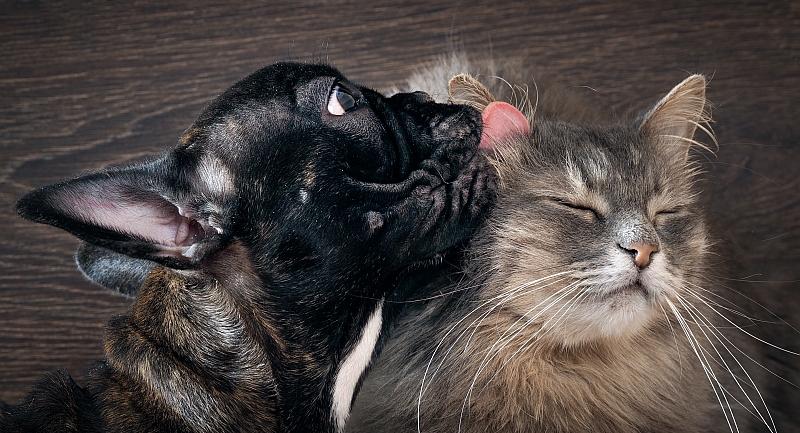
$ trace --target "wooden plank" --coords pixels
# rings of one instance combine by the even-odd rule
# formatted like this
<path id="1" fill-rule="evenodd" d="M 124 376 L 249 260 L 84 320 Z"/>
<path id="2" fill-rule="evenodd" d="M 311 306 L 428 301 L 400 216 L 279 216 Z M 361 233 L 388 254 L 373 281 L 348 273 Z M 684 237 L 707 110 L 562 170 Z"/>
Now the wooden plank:
<path id="1" fill-rule="evenodd" d="M 13 212 L 13 202 L 28 190 L 88 170 L 154 154 L 174 143 L 206 102 L 245 74 L 279 59 L 329 60 L 355 80 L 383 89 L 403 78 L 416 65 L 446 51 L 452 44 L 498 56 L 524 55 L 543 70 L 620 115 L 645 107 L 692 71 L 713 75 L 708 97 L 717 104 L 715 129 L 721 146 L 717 157 L 705 162 L 709 208 L 724 230 L 735 238 L 747 257 L 756 259 L 765 278 L 797 279 L 800 260 L 800 164 L 797 117 L 800 93 L 800 7 L 788 2 L 764 2 L 733 6 L 719 0 L 701 2 L 543 1 L 536 2 L 440 1 L 371 2 L 368 8 L 351 1 L 225 2 L 200 0 L 177 2 L 138 1 L 132 4 L 10 1 L 0 4 L 0 216 L 7 226 L 0 233 L 0 398 L 16 403 L 36 378 L 55 368 L 67 368 L 79 379 L 91 360 L 101 356 L 102 325 L 111 314 L 124 312 L 129 302 L 84 282 L 71 260 L 77 241 L 59 230 L 22 221 Z"/>

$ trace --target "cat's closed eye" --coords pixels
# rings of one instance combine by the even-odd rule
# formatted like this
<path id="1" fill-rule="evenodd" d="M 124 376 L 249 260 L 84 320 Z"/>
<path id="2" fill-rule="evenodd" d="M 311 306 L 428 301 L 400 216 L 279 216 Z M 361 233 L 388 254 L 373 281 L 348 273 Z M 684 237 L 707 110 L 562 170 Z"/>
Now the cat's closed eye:
<path id="1" fill-rule="evenodd" d="M 686 213 L 686 209 L 681 206 L 676 206 L 672 207 L 666 208 L 656 211 L 654 217 L 654 221 L 656 225 L 660 225 L 672 218 L 681 216 Z"/>
<path id="2" fill-rule="evenodd" d="M 328 100 L 327 109 L 330 114 L 340 116 L 345 114 L 353 109 L 357 106 L 357 99 L 345 89 L 338 85 L 336 85 L 332 90 Z"/>
<path id="3" fill-rule="evenodd" d="M 550 201 L 568 209 L 575 214 L 584 218 L 590 221 L 596 221 L 601 219 L 600 213 L 595 209 L 591 207 L 574 201 L 561 198 L 550 198 Z"/>

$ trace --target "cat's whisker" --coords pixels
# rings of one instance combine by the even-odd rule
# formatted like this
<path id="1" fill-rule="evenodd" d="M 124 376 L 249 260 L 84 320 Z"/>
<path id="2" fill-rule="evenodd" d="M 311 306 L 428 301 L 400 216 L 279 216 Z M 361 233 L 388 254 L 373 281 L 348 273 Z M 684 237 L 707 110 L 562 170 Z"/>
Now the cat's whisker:
<path id="1" fill-rule="evenodd" d="M 453 343 L 444 354 L 441 361 L 431 376 L 429 383 L 432 381 L 439 369 L 458 342 L 471 327 L 473 330 L 466 342 L 464 350 L 466 351 L 475 332 L 484 319 L 490 315 L 493 311 L 522 289 L 526 288 L 532 285 L 548 279 L 557 277 L 564 274 L 563 273 L 551 275 L 526 283 L 511 291 L 511 293 L 496 296 L 483 303 L 477 308 L 473 310 L 449 330 L 447 334 L 442 340 L 443 342 L 454 328 L 455 329 L 458 325 L 480 309 L 490 304 L 494 305 L 464 328 L 455 339 Z M 432 355 L 430 362 L 434 359 L 439 348 L 438 346 Z M 492 301 L 500 299 L 500 302 L 492 304 Z M 424 392 L 422 388 L 420 398 L 421 399 Z M 561 280 L 557 280 L 548 284 L 553 284 Z M 423 377 L 423 385 L 425 381 L 425 377 Z"/>
<path id="2" fill-rule="evenodd" d="M 692 318 L 695 324 L 714 350 L 716 357 L 701 345 L 698 346 L 703 354 L 702 358 L 706 364 L 709 359 L 705 354 L 709 355 L 711 360 L 730 375 L 734 382 L 751 405 L 746 405 L 725 388 L 715 376 L 719 390 L 724 393 L 726 402 L 730 411 L 730 403 L 727 403 L 728 396 L 740 407 L 755 417 L 761 420 L 770 431 L 774 431 L 775 427 L 771 415 L 767 409 L 768 421 L 751 399 L 749 395 L 742 386 L 744 384 L 755 390 L 766 409 L 766 404 L 763 399 L 753 380 L 735 356 L 728 348 L 727 344 L 718 338 L 721 336 L 736 348 L 736 346 L 726 338 L 716 328 L 697 308 L 691 305 L 679 296 L 678 300 Z M 706 331 L 706 328 L 723 347 L 731 357 L 738 364 L 739 368 L 747 377 L 746 382 L 738 378 L 731 367 L 727 364 L 711 338 Z M 754 410 L 749 410 L 750 406 Z"/>
<path id="3" fill-rule="evenodd" d="M 442 292 L 438 294 L 422 298 L 417 298 L 405 300 L 385 300 L 384 302 L 387 304 L 405 304 L 422 303 L 445 297 L 451 296 L 458 293 L 474 289 L 478 285 L 473 285 L 471 286 L 459 286 L 455 289 L 448 291 Z M 354 298 L 367 299 L 381 299 L 379 298 L 369 298 L 361 296 L 353 295 Z"/>
<path id="4" fill-rule="evenodd" d="M 577 291 L 578 294 L 569 300 L 560 308 L 553 315 L 550 319 L 542 324 L 539 329 L 523 342 L 519 346 L 517 350 L 509 356 L 506 360 L 491 377 L 484 386 L 484 388 L 505 368 L 508 363 L 512 361 L 515 356 L 526 350 L 544 335 L 553 330 L 570 311 L 570 309 L 576 305 L 584 298 L 588 296 L 587 292 L 580 290 L 580 285 L 577 285 L 575 289 L 571 290 L 570 293 Z M 534 318 L 532 317 L 518 332 L 509 339 L 509 343 L 521 332 L 532 323 Z M 549 323 L 555 317 L 555 322 L 548 327 Z M 564 310 L 560 315 L 556 316 L 563 308 Z"/>
<path id="5" fill-rule="evenodd" d="M 679 364 L 681 372 L 683 372 L 683 361 L 679 343 L 678 339 L 678 335 L 673 326 L 673 322 L 670 318 L 670 316 L 664 308 L 660 302 L 658 306 L 664 315 L 666 323 L 667 323 L 674 340 L 675 344 L 676 354 L 678 357 Z"/>
<path id="6" fill-rule="evenodd" d="M 740 291 L 726 285 L 722 285 L 722 287 L 744 298 L 754 305 L 757 306 L 770 315 L 776 318 L 777 321 L 760 320 L 755 318 L 744 315 L 744 317 L 753 322 L 773 324 L 779 324 L 787 326 L 797 333 L 800 333 L 800 331 L 793 325 L 777 315 L 768 308 Z M 713 295 L 723 300 L 728 300 L 714 292 L 704 288 L 696 284 L 690 283 L 692 286 L 705 292 Z M 738 312 L 735 310 L 728 310 L 737 315 L 742 315 L 745 313 Z M 752 282 L 750 280 L 735 280 L 738 281 Z"/>
<path id="7" fill-rule="evenodd" d="M 578 290 L 575 282 L 557 291 L 546 298 L 549 299 L 558 294 L 559 296 L 539 311 L 536 315 L 532 316 L 525 326 L 521 327 L 519 331 L 510 337 L 505 339 L 506 341 L 499 350 L 496 350 L 492 356 L 493 349 L 503 340 L 503 336 L 497 339 L 495 343 L 488 349 L 476 372 L 463 400 L 459 422 L 459 430 L 460 432 L 464 414 L 469 403 L 478 379 L 483 371 L 500 351 L 523 329 L 534 320 L 560 301 L 565 297 Z M 526 313 L 506 330 L 506 332 L 512 328 L 523 318 L 528 314 Z M 502 368 L 501 366 L 489 380 L 490 382 Z M 536 309 L 544 300 L 528 311 L 528 313 Z M 541 328 L 534 333 L 531 338 L 535 338 Z M 541 326 L 545 327 L 548 321 L 552 320 L 553 316 Z M 563 305 L 559 311 L 565 307 Z"/>
<path id="8" fill-rule="evenodd" d="M 481 362 L 465 397 L 465 406 L 473 392 L 475 384 L 483 371 L 489 364 L 522 330 L 526 329 L 528 325 L 537 319 L 555 305 L 571 294 L 578 290 L 578 284 L 576 282 L 570 284 L 548 296 L 545 300 L 539 303 L 530 309 L 509 327 L 495 342 L 486 352 L 486 354 Z M 557 297 L 528 319 L 525 325 L 521 326 L 516 332 L 509 336 L 506 334 L 530 313 L 538 309 L 545 302 L 555 296 Z M 541 326 L 528 340 L 535 339 L 543 329 L 546 329 L 548 323 L 563 309 L 569 307 L 570 301 L 563 305 L 546 321 Z M 502 365 L 498 370 L 498 372 L 502 369 Z"/>
<path id="9" fill-rule="evenodd" d="M 795 352 L 781 347 L 771 343 L 756 336 L 746 330 L 715 309 L 710 305 L 700 296 L 695 297 L 702 302 L 724 320 L 731 325 L 748 336 L 768 346 L 779 350 L 796 356 L 800 356 L 800 353 Z M 693 293 L 695 292 L 687 290 L 688 293 Z"/>
<path id="10" fill-rule="evenodd" d="M 520 285 L 506 293 L 491 298 L 487 301 L 500 300 L 496 303 L 479 317 L 480 320 L 473 321 L 468 328 L 472 327 L 473 331 L 465 346 L 465 352 L 468 348 L 472 337 L 483 322 L 492 312 L 500 307 L 507 302 L 561 282 L 563 279 L 554 280 L 540 286 L 534 286 L 534 285 L 553 278 L 560 277 L 568 273 L 567 271 L 540 278 Z M 533 285 L 534 289 L 530 289 Z M 481 305 L 487 305 L 485 303 Z"/>
<path id="11" fill-rule="evenodd" d="M 475 375 L 465 398 L 462 404 L 461 414 L 459 424 L 459 432 L 464 413 L 474 391 L 474 387 L 478 378 L 482 372 L 495 357 L 523 331 L 540 316 L 556 303 L 573 293 L 577 292 L 577 296 L 573 297 L 567 301 L 543 323 L 539 327 L 532 335 L 519 345 L 518 349 L 513 353 L 501 364 L 490 378 L 486 382 L 480 391 L 486 389 L 489 385 L 516 356 L 527 349 L 537 340 L 543 335 L 556 327 L 561 320 L 565 317 L 572 307 L 578 303 L 581 299 L 587 296 L 587 292 L 581 290 L 581 283 L 577 281 L 558 291 L 560 292 L 564 291 L 563 295 L 549 304 L 531 318 L 512 335 L 505 338 L 505 341 L 501 347 L 496 350 L 494 355 L 487 359 L 489 352 L 485 357 L 478 371 Z M 535 307 L 527 311 L 523 316 L 524 317 L 537 308 Z M 495 344 L 499 343 L 503 338 L 502 335 Z M 554 319 L 555 321 L 551 326 L 547 327 Z M 520 321 L 518 320 L 512 327 Z"/>
<path id="12" fill-rule="evenodd" d="M 766 403 L 752 378 L 744 367 L 729 348 L 728 344 L 732 346 L 738 351 L 746 356 L 755 363 L 755 361 L 745 354 L 716 328 L 703 314 L 698 308 L 688 303 L 682 296 L 676 295 L 677 299 L 681 305 L 685 308 L 686 313 L 693 317 L 703 335 L 711 345 L 716 357 L 711 357 L 712 360 L 724 370 L 728 372 L 737 386 L 749 403 L 749 407 L 745 405 L 732 394 L 729 391 L 725 390 L 737 404 L 761 420 L 771 431 L 775 431 L 775 426 L 771 415 L 768 410 L 766 412 L 769 422 L 751 399 L 749 394 L 742 386 L 743 381 L 734 372 L 718 349 L 711 337 L 714 337 L 736 363 L 741 371 L 747 379 L 744 383 L 756 392 L 763 406 L 766 407 Z M 720 337 L 724 338 L 729 343 L 727 344 Z M 684 289 L 688 294 L 692 291 Z M 710 331 L 711 335 L 710 337 L 706 330 Z M 706 353 L 712 354 L 703 348 Z M 753 407 L 753 412 L 748 408 Z"/>
<path id="13" fill-rule="evenodd" d="M 570 309 L 579 303 L 584 298 L 589 297 L 589 292 L 580 289 L 582 288 L 579 283 L 574 291 L 578 292 L 577 296 L 574 297 L 565 303 L 566 308 L 556 319 L 556 321 L 549 326 L 549 320 L 541 325 L 540 329 L 520 345 L 520 346 L 508 359 L 501 367 L 502 368 L 515 356 L 522 351 L 526 349 L 537 340 L 536 339 L 540 338 L 547 333 L 552 331 L 570 311 Z M 558 313 L 561 309 L 555 312 Z"/>
<path id="14" fill-rule="evenodd" d="M 706 307 L 723 310 L 731 314 L 742 318 L 750 322 L 750 325 L 736 325 L 738 327 L 714 325 L 718 329 L 739 329 L 739 327 L 748 327 L 757 325 L 756 322 L 763 323 L 778 323 L 776 322 L 770 322 L 757 319 L 738 309 L 721 304 L 708 297 L 694 291 L 693 296 L 704 299 Z M 689 287 L 684 287 L 684 291 L 689 291 Z"/>
<path id="15" fill-rule="evenodd" d="M 542 304 L 549 303 L 542 308 L 541 311 L 529 319 L 528 324 L 531 321 L 536 319 L 549 309 L 553 305 L 557 303 L 571 292 L 575 288 L 569 285 L 556 291 L 548 296 L 529 310 L 529 312 L 539 308 Z M 497 338 L 494 344 L 486 350 L 486 355 L 479 365 L 478 373 L 476 374 L 476 378 L 487 364 L 494 356 L 490 356 L 492 352 L 506 337 L 507 333 L 526 317 L 527 313 L 518 318 L 515 322 L 511 324 L 501 336 Z M 500 351 L 506 346 L 502 345 L 499 349 Z M 519 328 L 524 330 L 524 327 Z"/>
<path id="16" fill-rule="evenodd" d="M 722 385 L 711 368 L 709 363 L 700 347 L 701 346 L 695 337 L 688 323 L 680 313 L 678 309 L 672 301 L 665 299 L 666 302 L 685 334 L 691 349 L 697 357 L 701 365 L 703 371 L 708 379 L 717 400 L 722 410 L 729 427 L 732 432 L 738 432 L 739 430 L 729 402 L 723 390 Z"/>
<path id="17" fill-rule="evenodd" d="M 551 281 L 546 284 L 529 289 L 533 285 L 556 277 L 560 277 L 569 273 L 567 270 L 556 274 L 545 277 L 520 285 L 506 293 L 494 297 L 489 300 L 500 299 L 494 306 L 482 314 L 479 321 L 472 323 L 473 331 L 465 346 L 465 350 L 467 350 L 472 337 L 477 330 L 490 313 L 502 305 L 507 302 L 530 294 L 534 292 L 551 286 L 560 283 L 563 279 Z M 549 297 L 556 296 L 556 292 L 544 300 L 539 304 L 546 302 Z"/>
<path id="18" fill-rule="evenodd" d="M 497 343 L 503 340 L 506 340 L 501 346 L 496 348 L 495 354 L 492 358 L 501 352 L 537 319 L 544 314 L 557 302 L 559 302 L 574 292 L 578 291 L 578 295 L 569 300 L 549 319 L 540 325 L 539 329 L 535 332 L 513 353 L 509 357 L 498 369 L 493 376 L 489 379 L 484 387 L 496 376 L 515 355 L 524 350 L 528 343 L 537 339 L 546 333 L 555 326 L 558 322 L 581 297 L 586 295 L 578 290 L 581 288 L 577 282 L 567 286 L 558 292 L 564 291 L 563 295 L 529 318 L 524 325 L 518 327 L 517 331 L 510 335 L 505 335 L 509 331 L 530 313 L 537 309 L 539 304 L 530 309 L 508 328 L 506 332 L 498 338 Z M 548 328 L 547 326 L 559 311 L 566 308 L 553 325 Z M 492 360 L 487 359 L 486 364 Z"/>
<path id="19" fill-rule="evenodd" d="M 568 272 L 565 271 L 525 283 L 509 293 L 507 293 L 493 297 L 482 303 L 455 323 L 440 340 L 433 352 L 427 365 L 421 382 L 417 408 L 417 414 L 418 430 L 421 430 L 421 406 L 423 397 L 427 389 L 426 382 L 430 384 L 450 353 L 464 334 L 471 328 L 477 329 L 477 324 L 490 314 L 494 310 L 516 293 L 523 289 L 544 281 L 562 276 Z M 450 334 L 475 313 L 488 305 L 494 305 L 485 312 L 462 330 L 441 358 L 440 362 L 428 379 L 428 374 L 436 356 L 443 343 L 447 340 Z M 501 302 L 493 302 L 499 299 Z M 469 338 L 466 344 L 469 345 Z"/>
<path id="20" fill-rule="evenodd" d="M 777 378 L 791 385 L 798 389 L 797 385 L 782 377 L 754 359 L 735 344 L 723 333 L 717 330 L 721 327 L 711 324 L 710 320 L 704 318 L 707 324 L 705 326 L 712 328 L 717 335 L 726 341 L 742 355 L 762 369 Z M 683 288 L 686 292 L 693 295 L 701 302 L 705 302 L 702 296 L 687 288 Z M 710 305 L 706 303 L 706 306 L 718 315 L 722 316 L 722 314 L 717 311 Z M 738 329 L 744 332 L 743 328 L 735 324 L 729 329 Z M 693 309 L 697 310 L 697 308 L 688 303 Z M 793 354 L 791 351 L 786 350 L 784 351 Z M 772 347 L 780 348 L 773 345 Z M 735 356 L 732 353 L 731 356 Z M 755 384 L 753 384 L 753 385 L 755 389 Z"/>

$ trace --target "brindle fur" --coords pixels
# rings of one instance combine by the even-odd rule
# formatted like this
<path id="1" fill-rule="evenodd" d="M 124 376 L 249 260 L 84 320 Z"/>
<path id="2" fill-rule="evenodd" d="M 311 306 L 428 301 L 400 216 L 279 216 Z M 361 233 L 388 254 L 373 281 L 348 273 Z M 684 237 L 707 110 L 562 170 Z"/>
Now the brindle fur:
<path id="1" fill-rule="evenodd" d="M 402 281 L 411 281 L 437 269 L 425 266 L 465 239 L 478 224 L 491 199 L 492 176 L 477 148 L 480 137 L 480 113 L 468 107 L 437 104 L 421 94 L 399 94 L 387 99 L 373 90 L 352 84 L 336 70 L 324 65 L 280 63 L 264 68 L 231 87 L 207 107 L 175 148 L 153 162 L 100 171 L 33 191 L 19 201 L 18 210 L 23 217 L 63 228 L 86 242 L 77 256 L 89 278 L 136 297 L 130 311 L 107 322 L 104 359 L 89 369 L 84 387 L 78 387 L 65 371 L 54 372 L 36 385 L 22 404 L 12 406 L 0 402 L 0 432 L 102 431 L 133 432 L 340 431 L 359 379 L 371 358 L 383 316 L 389 314 L 382 304 Z M 327 108 L 337 87 L 354 98 L 355 106 L 340 116 Z M 338 371 L 345 359 L 357 366 L 357 371 Z M 349 357 L 360 346 L 360 359 Z"/>

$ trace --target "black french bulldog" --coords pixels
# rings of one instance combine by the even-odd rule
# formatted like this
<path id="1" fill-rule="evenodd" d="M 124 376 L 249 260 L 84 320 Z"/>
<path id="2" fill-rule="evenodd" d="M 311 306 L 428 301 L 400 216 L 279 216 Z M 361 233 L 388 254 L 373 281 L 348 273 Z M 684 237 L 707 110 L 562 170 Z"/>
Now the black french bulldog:
<path id="1" fill-rule="evenodd" d="M 20 406 L 0 405 L 0 432 L 154 432 L 341 431 L 362 376 L 374 355 L 387 313 L 384 303 L 402 281 L 467 238 L 481 220 L 492 199 L 493 179 L 478 149 L 481 132 L 481 113 L 469 107 L 434 103 L 424 93 L 406 93 L 387 98 L 374 91 L 351 83 L 332 67 L 317 64 L 277 63 L 246 77 L 212 102 L 182 137 L 178 146 L 152 162 L 121 168 L 112 168 L 34 190 L 19 200 L 17 210 L 24 218 L 66 229 L 87 243 L 84 252 L 93 281 L 139 289 L 130 312 L 108 321 L 105 340 L 106 358 L 89 369 L 85 388 L 79 386 L 62 370 L 45 377 Z M 133 264 L 134 285 L 108 254 L 90 255 L 100 247 L 123 255 L 118 263 Z"/>

